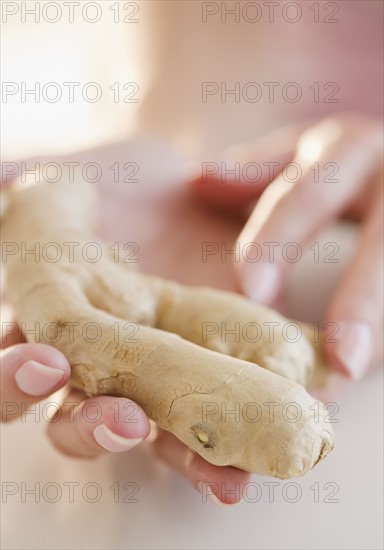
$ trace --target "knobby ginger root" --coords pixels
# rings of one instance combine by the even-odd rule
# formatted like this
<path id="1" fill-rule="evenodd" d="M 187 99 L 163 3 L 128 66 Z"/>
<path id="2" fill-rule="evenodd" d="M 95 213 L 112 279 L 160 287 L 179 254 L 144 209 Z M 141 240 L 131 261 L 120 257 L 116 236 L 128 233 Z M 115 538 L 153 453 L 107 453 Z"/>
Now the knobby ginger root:
<path id="1" fill-rule="evenodd" d="M 16 319 L 27 327 L 37 327 L 40 341 L 53 345 L 66 355 L 72 366 L 72 384 L 89 395 L 105 394 L 125 396 L 137 402 L 160 427 L 169 431 L 212 464 L 233 466 L 251 472 L 285 478 L 304 474 L 333 448 L 334 436 L 325 411 L 304 389 L 322 369 L 321 357 L 305 326 L 297 343 L 287 342 L 280 330 L 288 321 L 272 310 L 255 305 L 241 296 L 206 288 L 189 288 L 170 281 L 146 275 L 115 262 L 107 245 L 103 245 L 103 253 L 98 263 L 87 262 L 77 251 L 89 243 L 98 241 L 93 232 L 95 203 L 92 186 L 82 181 L 75 183 L 44 183 L 30 187 L 16 186 L 7 193 L 7 208 L 2 220 L 2 231 L 8 295 L 15 309 Z M 280 327 L 271 343 L 266 333 L 255 343 L 250 338 L 224 339 L 215 328 L 225 322 L 262 326 L 274 322 Z M 47 256 L 46 243 L 53 243 L 68 253 L 54 263 Z M 19 254 L 22 246 L 27 250 L 35 249 L 37 254 Z"/>

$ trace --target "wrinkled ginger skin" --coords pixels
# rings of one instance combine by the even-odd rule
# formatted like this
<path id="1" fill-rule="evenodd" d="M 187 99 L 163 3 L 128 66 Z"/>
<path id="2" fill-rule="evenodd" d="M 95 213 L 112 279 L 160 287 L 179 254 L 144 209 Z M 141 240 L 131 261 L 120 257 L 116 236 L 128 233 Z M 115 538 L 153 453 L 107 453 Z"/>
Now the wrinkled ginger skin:
<path id="1" fill-rule="evenodd" d="M 98 263 L 87 263 L 79 254 L 72 262 L 66 258 L 54 263 L 36 260 L 28 254 L 23 263 L 19 254 L 8 255 L 4 261 L 7 277 L 7 291 L 19 322 L 39 327 L 39 341 L 51 344 L 65 354 L 72 367 L 72 384 L 90 395 L 107 394 L 127 397 L 138 403 L 159 426 L 169 431 L 212 464 L 233 466 L 247 471 L 284 479 L 305 474 L 333 448 L 334 438 L 331 426 L 326 421 L 326 412 L 304 389 L 322 368 L 318 352 L 305 334 L 294 344 L 277 337 L 272 343 L 264 337 L 257 343 L 226 341 L 218 337 L 202 338 L 202 323 L 208 320 L 212 322 L 235 321 L 241 324 L 270 321 L 288 322 L 271 309 L 258 306 L 237 295 L 206 288 L 191 288 L 158 278 L 145 275 L 114 262 L 106 244 L 103 253 Z M 64 247 L 65 242 L 100 242 L 93 233 L 95 205 L 92 186 L 84 182 L 73 184 L 62 182 L 13 189 L 7 192 L 7 208 L 2 221 L 3 240 L 32 248 L 35 243 L 55 242 Z M 91 330 L 84 339 L 84 329 L 90 322 L 100 330 L 94 338 Z M 54 341 L 49 323 L 60 330 L 60 337 Z"/>

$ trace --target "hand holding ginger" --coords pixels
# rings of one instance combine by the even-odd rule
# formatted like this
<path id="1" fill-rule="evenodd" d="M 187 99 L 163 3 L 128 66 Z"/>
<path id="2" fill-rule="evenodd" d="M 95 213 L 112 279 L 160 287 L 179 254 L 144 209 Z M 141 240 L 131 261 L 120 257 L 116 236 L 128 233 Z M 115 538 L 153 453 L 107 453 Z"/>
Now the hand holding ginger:
<path id="1" fill-rule="evenodd" d="M 313 400 L 299 384 L 308 384 L 320 362 L 316 351 L 304 335 L 295 345 L 283 340 L 270 343 L 263 338 L 256 343 L 223 344 L 220 338 L 202 340 L 202 323 L 208 321 L 220 323 L 231 318 L 241 324 L 269 320 L 284 323 L 284 319 L 268 309 L 259 307 L 238 296 L 210 289 L 188 288 L 169 281 L 144 275 L 115 263 L 106 245 L 99 262 L 92 264 L 79 257 L 55 263 L 28 259 L 23 264 L 17 254 L 7 258 L 8 291 L 18 319 L 30 324 L 38 322 L 41 329 L 41 341 L 51 343 L 66 355 L 72 367 L 72 383 L 89 395 L 104 394 L 123 395 L 136 401 L 159 426 L 169 431 L 212 464 L 233 466 L 251 472 L 284 478 L 301 475 L 314 466 L 333 447 L 333 435 L 323 413 L 314 418 Z M 17 243 L 56 242 L 64 248 L 66 243 L 95 243 L 92 227 L 95 205 L 91 187 L 84 182 L 39 185 L 9 192 L 7 209 L 2 226 L 4 240 Z M 92 323 L 101 334 L 94 342 L 85 341 L 83 330 Z M 236 404 L 241 412 L 240 417 L 222 414 L 222 406 Z M 301 412 L 296 421 L 292 421 L 289 403 L 294 403 Z M 270 403 L 278 402 L 280 410 L 270 419 Z M 48 327 L 60 331 L 60 338 L 54 344 Z M 256 422 L 249 403 L 258 404 L 255 410 L 261 416 Z M 135 334 L 127 334 L 127 324 L 137 329 Z"/>

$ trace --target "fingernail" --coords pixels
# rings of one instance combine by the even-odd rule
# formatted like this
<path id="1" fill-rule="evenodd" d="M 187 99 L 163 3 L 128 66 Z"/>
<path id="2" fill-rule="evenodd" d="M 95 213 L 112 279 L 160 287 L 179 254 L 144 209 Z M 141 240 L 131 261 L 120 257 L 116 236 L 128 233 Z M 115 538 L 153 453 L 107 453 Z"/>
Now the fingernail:
<path id="1" fill-rule="evenodd" d="M 131 449 L 143 441 L 143 438 L 137 439 L 129 439 L 119 435 L 115 433 L 111 430 L 104 424 L 99 424 L 93 431 L 93 435 L 97 443 L 105 449 L 111 452 L 119 452 L 126 451 Z"/>
<path id="2" fill-rule="evenodd" d="M 210 502 L 210 503 L 220 507 L 230 507 L 235 506 L 241 503 L 243 499 L 237 502 L 229 503 L 224 502 L 219 499 L 214 492 L 211 485 L 207 484 L 207 482 L 199 481 L 198 484 L 198 489 L 200 493 L 203 497 L 203 502 Z"/>
<path id="3" fill-rule="evenodd" d="M 20 390 L 29 395 L 36 396 L 44 395 L 53 390 L 62 379 L 64 375 L 64 371 L 56 368 L 50 367 L 33 360 L 29 360 L 22 365 L 15 374 L 15 380 Z"/>
<path id="4" fill-rule="evenodd" d="M 341 365 L 347 372 L 352 379 L 357 380 L 361 379 L 365 373 L 369 365 L 373 351 L 373 337 L 371 329 L 365 322 L 346 322 L 339 325 L 339 330 L 336 336 L 339 341 L 335 349 L 335 353 Z"/>
<path id="5" fill-rule="evenodd" d="M 247 264 L 243 267 L 243 271 L 241 274 L 241 281 L 244 292 L 254 301 L 260 303 L 271 303 L 278 293 L 280 276 L 278 270 L 275 265 L 265 262 L 255 264 Z"/>

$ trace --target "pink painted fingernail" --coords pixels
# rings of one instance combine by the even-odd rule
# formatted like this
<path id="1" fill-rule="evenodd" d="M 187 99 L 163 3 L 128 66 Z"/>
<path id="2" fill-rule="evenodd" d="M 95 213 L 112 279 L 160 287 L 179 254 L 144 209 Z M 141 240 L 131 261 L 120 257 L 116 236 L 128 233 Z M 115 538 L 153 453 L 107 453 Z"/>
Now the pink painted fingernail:
<path id="1" fill-rule="evenodd" d="M 36 396 L 41 396 L 53 391 L 64 376 L 64 371 L 53 367 L 50 367 L 33 360 L 29 360 L 22 365 L 15 374 L 15 380 L 20 390 L 29 395 Z"/>
<path id="2" fill-rule="evenodd" d="M 216 495 L 213 489 L 213 486 L 207 482 L 203 481 L 198 481 L 198 489 L 202 496 L 202 501 L 205 502 L 210 502 L 210 503 L 220 507 L 228 507 L 235 506 L 241 503 L 244 500 L 242 499 L 239 501 L 231 503 L 227 503 L 220 500 Z"/>
<path id="3" fill-rule="evenodd" d="M 248 264 L 244 265 L 241 275 L 241 280 L 244 292 L 254 301 L 258 303 L 267 304 L 271 302 L 277 295 L 279 287 L 279 272 L 275 265 L 267 262 L 260 262 L 262 263 Z"/>
<path id="4" fill-rule="evenodd" d="M 93 431 L 93 435 L 97 443 L 105 449 L 111 452 L 121 452 L 129 450 L 136 446 L 143 441 L 143 438 L 135 439 L 129 439 L 119 435 L 115 433 L 111 430 L 104 424 L 99 424 Z"/>
<path id="5" fill-rule="evenodd" d="M 350 377 L 355 380 L 361 379 L 365 373 L 372 357 L 373 349 L 373 337 L 371 328 L 366 323 L 358 321 L 351 321 L 349 322 L 340 323 L 339 330 L 336 336 L 339 341 L 335 349 L 335 353 L 343 369 L 347 371 Z"/>

